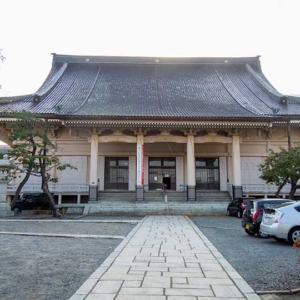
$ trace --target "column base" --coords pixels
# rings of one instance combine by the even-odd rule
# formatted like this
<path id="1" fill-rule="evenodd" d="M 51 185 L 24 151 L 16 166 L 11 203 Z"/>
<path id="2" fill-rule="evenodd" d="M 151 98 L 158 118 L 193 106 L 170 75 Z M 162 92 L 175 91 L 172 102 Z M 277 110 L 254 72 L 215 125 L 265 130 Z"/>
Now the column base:
<path id="1" fill-rule="evenodd" d="M 89 199 L 88 203 L 90 204 L 94 203 L 98 203 L 98 185 L 90 185 L 89 188 Z"/>
<path id="2" fill-rule="evenodd" d="M 243 191 L 242 186 L 234 186 L 233 184 L 232 189 L 233 200 L 234 199 L 244 196 L 243 195 Z"/>
<path id="3" fill-rule="evenodd" d="M 187 201 L 196 201 L 196 188 L 197 187 L 193 186 L 188 185 L 187 188 Z"/>
<path id="4" fill-rule="evenodd" d="M 136 189 L 136 201 L 144 201 L 144 189 L 143 185 L 139 185 L 141 186 L 137 186 Z"/>
<path id="5" fill-rule="evenodd" d="M 0 216 L 3 217 L 14 216 L 14 212 L 10 210 L 12 209 L 11 208 L 9 204 L 7 203 L 0 203 Z"/>

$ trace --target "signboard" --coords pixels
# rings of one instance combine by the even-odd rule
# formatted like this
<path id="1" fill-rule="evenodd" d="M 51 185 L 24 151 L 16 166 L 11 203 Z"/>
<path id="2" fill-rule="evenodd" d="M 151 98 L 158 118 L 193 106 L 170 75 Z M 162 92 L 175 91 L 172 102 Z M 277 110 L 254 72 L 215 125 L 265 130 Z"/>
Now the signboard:
<path id="1" fill-rule="evenodd" d="M 137 185 L 144 185 L 144 145 L 137 145 Z"/>

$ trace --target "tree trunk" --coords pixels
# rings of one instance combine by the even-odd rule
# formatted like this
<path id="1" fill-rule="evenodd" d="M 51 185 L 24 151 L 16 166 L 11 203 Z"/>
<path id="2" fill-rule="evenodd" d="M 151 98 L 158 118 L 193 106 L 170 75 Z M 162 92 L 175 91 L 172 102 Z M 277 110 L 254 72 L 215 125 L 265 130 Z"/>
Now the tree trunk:
<path id="1" fill-rule="evenodd" d="M 291 121 L 287 122 L 287 130 L 288 144 L 288 149 L 290 150 L 292 146 L 291 143 L 291 131 L 290 126 L 290 122 Z"/>
<path id="2" fill-rule="evenodd" d="M 287 182 L 288 180 L 288 178 L 284 180 L 279 186 L 275 194 L 276 197 L 279 198 L 279 194 L 281 190 Z"/>
<path id="3" fill-rule="evenodd" d="M 44 158 L 39 158 L 40 168 L 40 172 L 42 180 L 42 187 L 41 187 L 44 193 L 47 195 L 49 202 L 50 209 L 52 210 L 53 217 L 56 218 L 60 216 L 60 214 L 58 214 L 56 206 L 53 198 L 52 195 L 49 190 L 48 183 L 49 178 L 49 174 L 46 173 L 46 149 L 44 144 L 44 148 L 39 151 L 41 152 L 43 151 Z"/>
<path id="4" fill-rule="evenodd" d="M 24 178 L 19 185 L 15 193 L 13 200 L 11 202 L 11 207 L 13 207 L 16 203 L 18 199 L 20 193 L 22 189 L 28 180 L 30 176 L 31 172 L 32 171 L 27 171 L 27 172 Z"/>
<path id="5" fill-rule="evenodd" d="M 54 217 L 56 218 L 60 216 L 57 212 L 57 208 L 54 201 L 53 197 L 49 190 L 47 182 L 46 184 L 43 184 L 42 187 L 43 192 L 47 195 L 49 202 L 50 209 L 52 210 L 53 216 Z"/>
<path id="6" fill-rule="evenodd" d="M 27 169 L 26 174 L 24 178 L 20 184 L 19 185 L 16 191 L 13 199 L 11 203 L 12 208 L 15 204 L 17 200 L 22 189 L 28 180 L 31 174 L 32 170 L 32 166 L 33 165 L 29 164 L 29 168 Z M 34 157 L 36 153 L 37 148 L 38 147 L 34 146 L 34 142 L 32 138 L 29 138 L 28 141 L 33 145 L 32 154 L 31 152 L 32 157 Z"/>
<path id="7" fill-rule="evenodd" d="M 294 199 L 294 196 L 296 192 L 297 188 L 297 180 L 291 180 L 291 187 L 289 195 L 289 199 Z"/>

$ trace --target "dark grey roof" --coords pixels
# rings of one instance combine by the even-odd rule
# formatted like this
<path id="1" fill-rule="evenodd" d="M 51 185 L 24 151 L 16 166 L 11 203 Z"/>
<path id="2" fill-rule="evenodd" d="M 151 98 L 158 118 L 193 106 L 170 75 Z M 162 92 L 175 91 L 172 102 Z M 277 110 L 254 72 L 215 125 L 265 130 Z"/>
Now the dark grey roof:
<path id="1" fill-rule="evenodd" d="M 276 115 L 300 115 L 300 98 L 281 95 L 268 81 L 261 70 L 259 57 L 237 58 L 170 58 L 148 57 L 111 57 L 54 55 L 52 68 L 44 83 L 35 94 L 16 98 L 4 98 L 1 103 L 0 109 L 25 110 L 42 114 L 64 116 L 122 118 L 206 118 L 264 118 Z"/>

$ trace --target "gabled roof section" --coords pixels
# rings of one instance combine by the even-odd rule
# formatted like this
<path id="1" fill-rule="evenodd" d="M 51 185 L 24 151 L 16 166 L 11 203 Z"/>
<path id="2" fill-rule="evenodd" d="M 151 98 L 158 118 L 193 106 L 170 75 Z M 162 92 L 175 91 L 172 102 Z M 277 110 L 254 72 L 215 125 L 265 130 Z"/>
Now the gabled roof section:
<path id="1" fill-rule="evenodd" d="M 270 118 L 281 116 L 300 116 L 300 102 L 298 97 L 285 96 L 281 94 L 271 85 L 262 72 L 259 57 L 231 57 L 205 58 L 191 57 L 187 58 L 177 57 L 121 57 L 99 56 L 78 56 L 53 54 L 53 63 L 51 71 L 43 84 L 35 94 L 17 98 L 10 102 L 5 97 L 0 104 L 0 110 L 9 108 L 14 111 L 27 110 L 36 113 L 62 117 L 104 119 L 114 118 L 139 119 L 246 119 Z"/>

